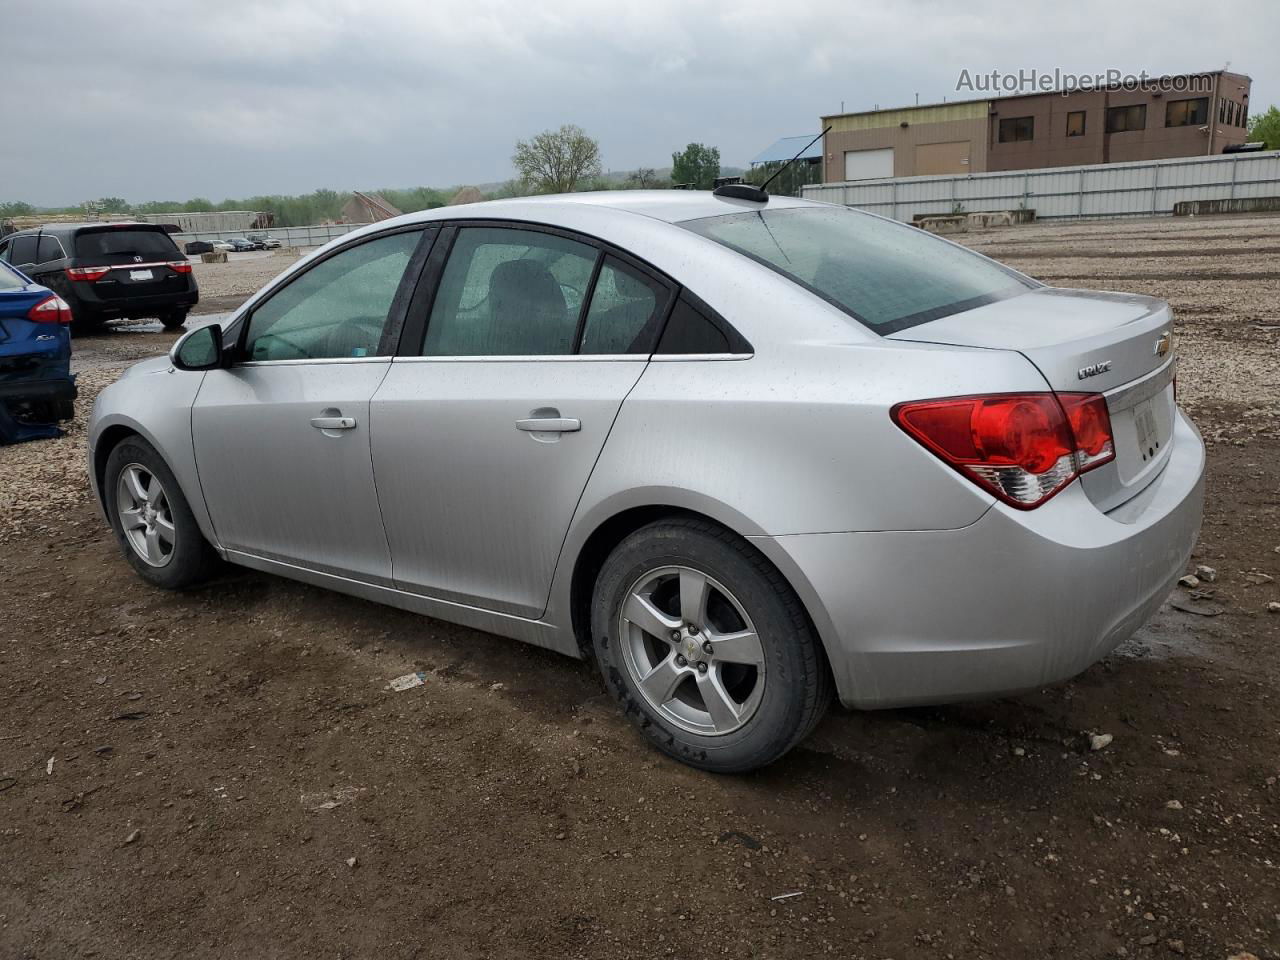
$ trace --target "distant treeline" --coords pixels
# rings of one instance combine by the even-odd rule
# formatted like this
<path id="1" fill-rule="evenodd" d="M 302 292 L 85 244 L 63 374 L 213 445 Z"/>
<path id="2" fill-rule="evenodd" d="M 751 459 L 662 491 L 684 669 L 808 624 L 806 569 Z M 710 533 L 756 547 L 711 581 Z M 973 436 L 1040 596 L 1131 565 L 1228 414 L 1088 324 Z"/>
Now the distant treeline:
<path id="1" fill-rule="evenodd" d="M 0 219 L 48 214 L 80 214 L 88 211 L 139 215 L 172 212 L 196 212 L 248 210 L 272 213 L 279 226 L 301 226 L 339 219 L 343 205 L 350 199 L 352 193 L 327 189 L 319 189 L 303 195 L 268 195 L 229 199 L 217 202 L 198 197 L 183 201 L 167 200 L 130 203 L 119 197 L 106 197 L 70 207 L 39 207 L 20 201 L 0 203 Z M 386 188 L 362 191 L 379 195 L 405 213 L 447 205 L 461 188 L 412 187 L 408 188 Z M 610 172 L 594 179 L 582 189 L 591 190 L 667 187 L 671 185 L 670 170 L 640 170 L 645 176 L 637 177 L 637 171 Z M 531 191 L 517 180 L 497 185 L 486 185 L 479 188 L 484 200 L 526 195 Z M 726 168 L 723 173 L 737 172 L 736 168 Z"/>

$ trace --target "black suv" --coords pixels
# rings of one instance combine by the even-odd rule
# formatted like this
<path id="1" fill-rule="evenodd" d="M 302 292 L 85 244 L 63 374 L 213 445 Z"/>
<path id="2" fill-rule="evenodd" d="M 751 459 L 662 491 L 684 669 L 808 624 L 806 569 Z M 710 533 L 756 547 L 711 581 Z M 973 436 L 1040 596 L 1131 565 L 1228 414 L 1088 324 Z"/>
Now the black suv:
<path id="1" fill-rule="evenodd" d="M 37 230 L 23 230 L 0 239 L 0 259 L 14 266 L 36 282 L 54 290 L 71 306 L 74 328 L 85 331 L 112 319 L 157 317 L 167 329 L 181 327 L 199 296 L 191 265 L 161 225 L 144 223 L 94 223 L 86 224 L 51 224 Z"/>

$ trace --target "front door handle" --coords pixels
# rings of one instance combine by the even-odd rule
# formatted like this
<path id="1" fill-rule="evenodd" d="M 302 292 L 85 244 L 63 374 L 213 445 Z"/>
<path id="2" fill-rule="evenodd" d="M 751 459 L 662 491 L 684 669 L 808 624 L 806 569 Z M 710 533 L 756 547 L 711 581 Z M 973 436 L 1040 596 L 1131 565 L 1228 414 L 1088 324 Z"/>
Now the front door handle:
<path id="1" fill-rule="evenodd" d="M 517 430 L 528 432 L 553 432 L 558 433 L 581 431 L 581 420 L 574 418 L 548 417 L 540 417 L 516 420 Z"/>
<path id="2" fill-rule="evenodd" d="M 355 418 L 342 416 L 322 416 L 310 419 L 310 424 L 315 428 L 322 430 L 348 430 L 356 428 L 357 422 Z"/>

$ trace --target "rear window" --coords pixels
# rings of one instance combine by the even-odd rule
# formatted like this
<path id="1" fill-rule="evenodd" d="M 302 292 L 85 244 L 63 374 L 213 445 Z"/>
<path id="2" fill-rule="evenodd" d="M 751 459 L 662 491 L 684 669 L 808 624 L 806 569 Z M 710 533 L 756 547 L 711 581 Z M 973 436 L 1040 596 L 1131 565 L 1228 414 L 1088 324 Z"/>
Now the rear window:
<path id="1" fill-rule="evenodd" d="M 2 263 L 0 263 L 0 291 L 14 290 L 23 288 L 27 283 L 19 275 Z"/>
<path id="2" fill-rule="evenodd" d="M 882 335 L 1013 296 L 1039 285 L 1034 281 L 917 228 L 841 207 L 768 210 L 686 221 L 680 225 L 752 258 L 816 293 Z"/>
<path id="3" fill-rule="evenodd" d="M 141 256 L 145 260 L 172 259 L 177 252 L 177 248 L 166 233 L 156 230 L 136 230 L 115 228 L 103 231 L 82 232 L 76 236 L 75 244 L 77 257 L 90 259 Z"/>

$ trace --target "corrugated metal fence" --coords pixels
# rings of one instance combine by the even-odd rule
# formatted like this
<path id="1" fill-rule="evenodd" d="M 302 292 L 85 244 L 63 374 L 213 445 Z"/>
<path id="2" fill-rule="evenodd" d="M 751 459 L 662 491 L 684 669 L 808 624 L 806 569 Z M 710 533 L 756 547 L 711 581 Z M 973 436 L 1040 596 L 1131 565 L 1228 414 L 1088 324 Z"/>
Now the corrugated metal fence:
<path id="1" fill-rule="evenodd" d="M 190 240 L 203 240 L 207 241 L 249 234 L 265 234 L 280 240 L 283 246 L 306 247 L 319 246 L 334 238 L 365 226 L 365 224 L 326 224 L 309 226 L 283 227 L 254 230 L 228 231 L 207 231 L 176 233 L 170 235 L 180 247 Z"/>
<path id="2" fill-rule="evenodd" d="M 917 177 L 811 185 L 801 188 L 804 198 L 848 205 L 904 221 L 920 214 L 946 214 L 1031 208 L 1041 220 L 1169 215 L 1177 201 L 1231 199 L 1280 196 L 1280 151 L 966 175 Z"/>

